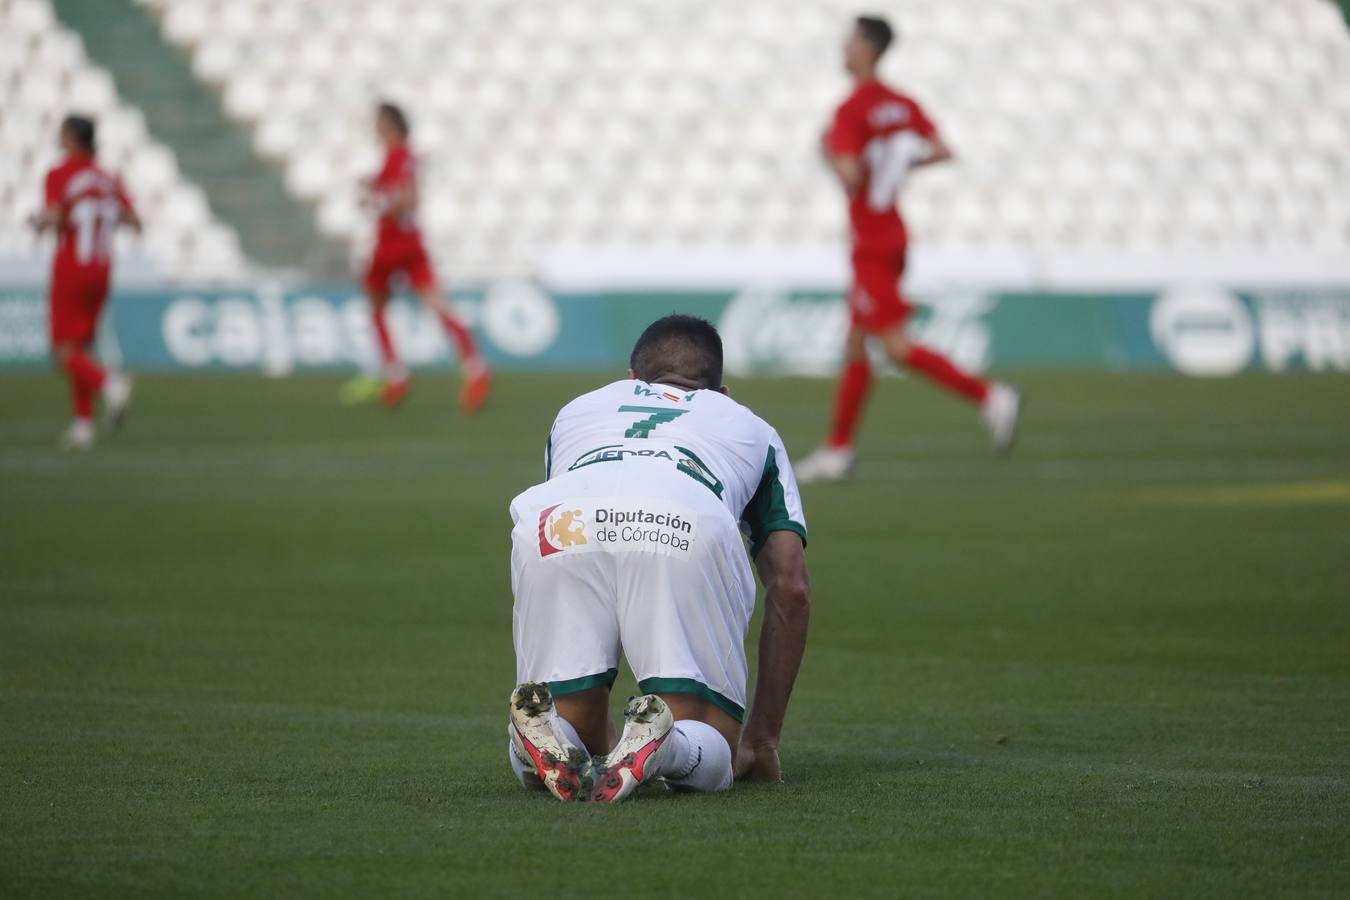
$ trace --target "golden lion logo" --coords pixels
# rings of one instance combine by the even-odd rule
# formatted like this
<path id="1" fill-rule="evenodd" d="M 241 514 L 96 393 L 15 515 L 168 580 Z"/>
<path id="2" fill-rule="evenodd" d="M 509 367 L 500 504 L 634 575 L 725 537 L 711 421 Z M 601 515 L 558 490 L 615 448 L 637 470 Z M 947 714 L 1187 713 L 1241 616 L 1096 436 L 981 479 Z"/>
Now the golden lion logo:
<path id="1" fill-rule="evenodd" d="M 581 510 L 563 510 L 554 517 L 553 512 L 559 508 L 555 505 L 544 510 L 540 513 L 539 532 L 540 555 L 546 557 L 572 547 L 587 544 Z"/>
<path id="2" fill-rule="evenodd" d="M 584 531 L 584 523 L 579 519 L 582 515 L 582 510 L 564 510 L 558 514 L 557 518 L 549 524 L 549 536 L 559 547 L 564 549 L 572 546 L 583 545 L 587 543 Z"/>

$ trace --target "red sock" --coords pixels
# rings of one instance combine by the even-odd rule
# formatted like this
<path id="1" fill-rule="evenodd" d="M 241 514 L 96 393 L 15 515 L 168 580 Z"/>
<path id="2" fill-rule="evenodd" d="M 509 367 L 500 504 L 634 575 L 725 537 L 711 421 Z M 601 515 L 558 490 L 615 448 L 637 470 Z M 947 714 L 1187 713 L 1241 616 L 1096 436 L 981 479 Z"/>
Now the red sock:
<path id="1" fill-rule="evenodd" d="M 75 418 L 80 419 L 90 419 L 93 414 L 93 392 L 81 383 L 71 380 L 72 405 Z"/>
<path id="2" fill-rule="evenodd" d="M 454 344 L 460 363 L 477 355 L 477 350 L 475 342 L 470 332 L 452 315 L 446 312 L 439 312 L 438 316 L 442 325 Z"/>
<path id="3" fill-rule="evenodd" d="M 988 391 L 988 386 L 986 382 L 960 369 L 944 356 L 917 345 L 911 345 L 904 356 L 904 364 L 909 368 L 920 373 L 939 384 L 965 396 L 977 403 L 983 403 Z"/>
<path id="4" fill-rule="evenodd" d="M 386 370 L 394 368 L 398 365 L 398 359 L 388 327 L 383 307 L 372 306 L 372 321 L 382 362 Z"/>
<path id="5" fill-rule="evenodd" d="M 866 359 L 849 361 L 843 371 L 838 385 L 831 432 L 826 444 L 834 449 L 852 446 L 853 437 L 861 417 L 862 409 L 871 386 L 871 369 Z"/>
<path id="6" fill-rule="evenodd" d="M 94 395 L 103 385 L 106 377 L 104 371 L 86 354 L 80 350 L 70 350 L 63 355 L 63 365 L 71 382 L 74 412 L 77 418 L 88 418 L 92 416 Z"/>

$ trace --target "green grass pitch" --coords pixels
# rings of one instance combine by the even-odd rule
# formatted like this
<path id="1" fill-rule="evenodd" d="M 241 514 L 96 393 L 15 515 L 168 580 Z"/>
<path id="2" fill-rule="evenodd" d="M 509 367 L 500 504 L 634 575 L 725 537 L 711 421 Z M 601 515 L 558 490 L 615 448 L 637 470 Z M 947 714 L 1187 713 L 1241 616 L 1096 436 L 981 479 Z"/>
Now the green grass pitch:
<path id="1" fill-rule="evenodd" d="M 63 421 L 65 390 L 54 376 L 6 374 L 0 388 L 0 897 L 1147 896 L 1350 896 L 1350 379 L 1328 376 L 1252 377 L 1206 382 L 1159 376 L 1031 376 L 1023 442 L 1011 462 L 991 459 L 973 411 L 919 383 L 883 381 L 868 413 L 855 482 L 805 490 L 815 597 L 811 639 L 782 748 L 788 783 L 701 797 L 647 793 L 616 809 L 566 805 L 518 789 L 504 764 L 506 698 L 512 686 L 507 501 L 538 477 L 552 412 L 601 377 L 502 376 L 491 407 L 472 421 L 453 412 L 453 383 L 428 375 L 399 413 L 338 407 L 335 378 L 145 377 L 127 431 L 86 456 L 51 450 Z M 794 454 L 812 447 L 828 414 L 828 382 L 751 379 L 732 388 L 780 429 Z"/>

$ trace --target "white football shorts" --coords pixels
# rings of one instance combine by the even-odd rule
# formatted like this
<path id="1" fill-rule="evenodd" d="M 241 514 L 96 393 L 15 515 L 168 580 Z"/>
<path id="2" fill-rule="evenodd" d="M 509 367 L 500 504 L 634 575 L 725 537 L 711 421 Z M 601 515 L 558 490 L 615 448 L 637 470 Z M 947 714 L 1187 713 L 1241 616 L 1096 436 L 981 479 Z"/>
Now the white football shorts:
<path id="1" fill-rule="evenodd" d="M 613 683 L 622 651 L 644 693 L 676 692 L 700 695 L 740 720 L 745 707 L 747 664 L 744 641 L 755 603 L 755 582 L 741 533 L 730 512 L 708 487 L 666 464 L 626 459 L 568 472 L 522 493 L 512 501 L 512 584 L 514 596 L 513 630 L 518 682 L 543 681 L 559 696 Z"/>

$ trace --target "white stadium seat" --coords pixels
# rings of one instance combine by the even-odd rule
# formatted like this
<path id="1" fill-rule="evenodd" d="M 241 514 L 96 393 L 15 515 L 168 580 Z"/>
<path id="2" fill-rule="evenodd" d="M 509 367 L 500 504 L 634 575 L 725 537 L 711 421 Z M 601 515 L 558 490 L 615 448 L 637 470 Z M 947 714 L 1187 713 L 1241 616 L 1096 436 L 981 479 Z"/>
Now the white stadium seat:
<path id="1" fill-rule="evenodd" d="M 298 148 L 301 142 L 301 123 L 295 118 L 278 109 L 274 109 L 263 117 L 255 132 L 253 144 L 256 152 L 268 159 L 284 159 L 291 153 Z"/>
<path id="2" fill-rule="evenodd" d="M 55 26 L 55 17 L 50 5 L 42 0 L 9 0 L 5 26 L 22 35 L 35 35 L 51 31 Z"/>
<path id="3" fill-rule="evenodd" d="M 117 94 L 116 87 L 111 76 L 105 70 L 88 68 L 76 72 L 69 80 L 66 93 L 66 104 L 71 108 L 77 110 L 101 110 L 110 108 L 116 104 Z M 106 142 L 106 130 L 100 139 Z"/>
<path id="4" fill-rule="evenodd" d="M 201 0 L 173 0 L 164 4 L 165 10 L 163 25 L 165 35 L 173 42 L 180 45 L 188 45 L 198 42 L 206 35 L 210 23 L 207 4 Z"/>
<path id="5" fill-rule="evenodd" d="M 327 191 L 331 190 L 332 184 L 333 170 L 327 159 L 321 152 L 311 149 L 292 157 L 286 173 L 286 187 L 298 197 L 308 201 L 318 200 Z"/>

